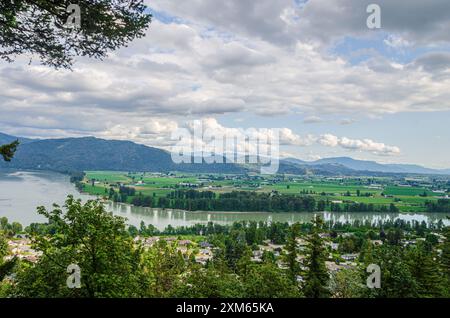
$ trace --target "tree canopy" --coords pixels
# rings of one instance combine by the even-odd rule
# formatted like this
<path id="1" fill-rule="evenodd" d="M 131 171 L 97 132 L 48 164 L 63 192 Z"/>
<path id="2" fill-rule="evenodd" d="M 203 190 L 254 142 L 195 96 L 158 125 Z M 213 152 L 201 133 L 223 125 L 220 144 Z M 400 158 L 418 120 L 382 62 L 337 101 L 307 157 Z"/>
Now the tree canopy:
<path id="1" fill-rule="evenodd" d="M 102 59 L 106 56 L 107 52 L 124 46 L 129 42 L 144 35 L 144 31 L 149 25 L 152 17 L 142 0 L 107 0 L 103 1 L 91 0 L 15 0 L 0 2 L 0 57 L 5 60 L 11 62 L 19 55 L 28 54 L 38 57 L 42 64 L 58 68 L 71 68 L 74 56 L 85 56 Z M 77 13 L 72 5 L 77 5 L 79 9 L 79 24 L 74 24 L 74 13 Z"/>
<path id="2" fill-rule="evenodd" d="M 0 146 L 0 154 L 6 162 L 7 161 L 11 161 L 11 160 L 14 155 L 15 151 L 16 151 L 19 144 L 19 141 L 17 140 L 13 142 L 12 143 Z"/>

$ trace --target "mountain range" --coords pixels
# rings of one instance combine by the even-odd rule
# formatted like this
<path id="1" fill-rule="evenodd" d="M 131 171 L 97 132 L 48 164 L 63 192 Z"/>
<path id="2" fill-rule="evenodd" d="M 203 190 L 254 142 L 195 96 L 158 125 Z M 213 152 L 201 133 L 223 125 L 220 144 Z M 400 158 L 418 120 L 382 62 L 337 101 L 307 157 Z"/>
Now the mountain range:
<path id="1" fill-rule="evenodd" d="M 424 167 L 419 165 L 409 164 L 383 164 L 375 162 L 376 161 L 359 160 L 348 157 L 336 157 L 332 158 L 326 158 L 313 161 L 305 161 L 294 158 L 288 158 L 284 160 L 301 165 L 306 165 L 313 166 L 327 164 L 332 164 L 341 165 L 350 169 L 358 171 L 365 171 L 389 173 L 421 174 L 439 174 L 450 175 L 450 169 L 433 169 Z"/>
<path id="2" fill-rule="evenodd" d="M 92 137 L 50 139 L 33 139 L 17 137 L 0 133 L 0 145 L 19 139 L 20 144 L 16 153 L 11 162 L 0 161 L 0 168 L 53 170 L 62 172 L 69 171 L 104 170 L 131 171 L 143 171 L 166 172 L 170 171 L 216 173 L 244 173 L 258 171 L 258 167 L 254 165 L 242 165 L 229 163 L 223 164 L 174 164 L 168 151 L 135 143 L 130 141 L 112 140 L 106 140 Z M 366 174 L 370 175 L 389 174 L 445 174 L 450 175 L 450 170 L 441 170 L 426 168 L 418 165 L 396 164 L 382 164 L 372 161 L 358 160 L 347 157 L 321 159 L 316 161 L 304 161 L 294 158 L 281 159 L 279 167 L 279 173 L 293 174 L 348 175 L 357 175 Z"/>

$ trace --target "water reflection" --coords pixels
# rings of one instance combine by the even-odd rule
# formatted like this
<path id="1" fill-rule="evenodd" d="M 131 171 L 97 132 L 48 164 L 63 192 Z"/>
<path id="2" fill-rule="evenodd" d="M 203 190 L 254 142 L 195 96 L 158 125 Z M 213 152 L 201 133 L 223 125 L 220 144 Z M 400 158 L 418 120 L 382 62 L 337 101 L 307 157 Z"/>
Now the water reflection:
<path id="1" fill-rule="evenodd" d="M 191 212 L 179 210 L 153 208 L 130 206 L 125 204 L 109 202 L 105 204 L 109 211 L 127 218 L 129 223 L 138 226 L 142 220 L 147 224 L 151 224 L 160 229 L 164 229 L 167 225 L 178 226 L 187 226 L 199 223 L 204 224 L 211 222 L 222 224 L 230 224 L 236 221 L 247 220 L 247 221 L 286 222 L 290 223 L 311 221 L 317 215 L 321 215 L 326 221 L 339 222 L 352 222 L 356 220 L 363 222 L 368 221 L 372 223 L 391 221 L 398 219 L 409 221 L 415 220 L 421 222 L 436 222 L 442 218 L 445 224 L 450 225 L 449 220 L 445 220 L 445 214 L 431 213 L 424 214 L 414 213 L 363 213 L 349 212 L 333 213 L 329 212 L 315 213 L 278 213 L 256 212 Z"/>
<path id="2" fill-rule="evenodd" d="M 127 218 L 129 223 L 138 226 L 142 220 L 147 224 L 152 224 L 159 229 L 163 229 L 169 225 L 176 226 L 187 226 L 199 223 L 215 222 L 221 224 L 229 224 L 239 220 L 274 222 L 307 222 L 313 219 L 314 215 L 321 214 L 326 221 L 341 222 L 354 221 L 354 220 L 375 222 L 399 219 L 410 221 L 415 220 L 428 222 L 443 219 L 445 224 L 450 224 L 449 220 L 445 219 L 449 214 L 426 213 L 428 214 L 412 213 L 407 214 L 391 213 L 278 213 L 254 212 L 191 212 L 167 209 L 166 210 L 132 206 L 124 204 L 108 202 L 106 208 L 116 214 Z M 36 213 L 36 207 L 42 205 L 50 209 L 53 203 L 63 204 L 68 194 L 84 200 L 91 199 L 95 197 L 79 193 L 69 181 L 69 177 L 61 174 L 49 172 L 0 171 L 0 217 L 5 216 L 11 221 L 17 221 L 25 225 L 35 222 L 45 222 L 44 218 Z"/>

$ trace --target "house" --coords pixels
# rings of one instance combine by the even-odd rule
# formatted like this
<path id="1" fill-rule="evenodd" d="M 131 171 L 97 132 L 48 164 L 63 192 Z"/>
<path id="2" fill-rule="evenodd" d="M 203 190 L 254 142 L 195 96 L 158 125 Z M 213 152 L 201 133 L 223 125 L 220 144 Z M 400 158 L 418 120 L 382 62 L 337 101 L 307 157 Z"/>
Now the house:
<path id="1" fill-rule="evenodd" d="M 302 246 L 307 246 L 308 244 L 308 243 L 305 239 L 301 238 L 297 238 L 296 241 L 299 246 L 304 247 Z"/>
<path id="2" fill-rule="evenodd" d="M 376 246 L 379 246 L 383 245 L 383 241 L 381 240 L 371 240 L 371 243 Z"/>
<path id="3" fill-rule="evenodd" d="M 192 244 L 193 242 L 189 240 L 180 240 L 179 242 L 178 240 L 178 245 L 183 246 L 187 246 Z"/>
<path id="4" fill-rule="evenodd" d="M 212 255 L 212 251 L 209 249 L 201 249 L 199 253 L 203 255 Z"/>
<path id="5" fill-rule="evenodd" d="M 328 245 L 330 246 L 331 250 L 338 250 L 339 246 L 339 243 L 330 242 Z"/>
<path id="6" fill-rule="evenodd" d="M 348 232 L 344 233 L 339 233 L 338 236 L 344 238 L 355 236 L 353 235 L 355 234 Z"/>
<path id="7" fill-rule="evenodd" d="M 195 258 L 196 262 L 201 264 L 204 265 L 212 258 L 212 256 L 204 255 L 199 255 L 195 256 Z"/>
<path id="8" fill-rule="evenodd" d="M 355 253 L 353 254 L 346 254 L 340 255 L 342 256 L 340 257 L 346 261 L 352 261 L 356 259 L 357 257 L 358 259 L 359 254 Z"/>
<path id="9" fill-rule="evenodd" d="M 199 243 L 199 246 L 202 248 L 211 248 L 212 246 L 213 245 L 208 242 L 203 241 Z"/>
<path id="10" fill-rule="evenodd" d="M 148 246 L 152 246 L 157 242 L 158 242 L 160 238 L 158 237 L 149 237 L 144 240 L 143 241 L 144 245 Z"/>

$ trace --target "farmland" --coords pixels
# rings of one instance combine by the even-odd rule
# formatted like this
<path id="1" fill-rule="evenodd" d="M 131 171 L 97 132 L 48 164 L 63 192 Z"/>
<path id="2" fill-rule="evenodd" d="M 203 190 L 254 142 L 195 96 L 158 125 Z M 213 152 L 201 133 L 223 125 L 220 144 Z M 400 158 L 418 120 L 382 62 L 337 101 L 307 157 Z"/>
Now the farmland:
<path id="1" fill-rule="evenodd" d="M 448 197 L 450 185 L 448 180 L 433 180 L 426 178 L 418 180 L 411 180 L 400 178 L 347 177 L 337 178 L 330 178 L 317 176 L 271 175 L 273 176 L 248 175 L 198 174 L 174 173 L 165 174 L 142 172 L 138 173 L 102 171 L 87 171 L 81 185 L 82 191 L 107 198 L 111 190 L 122 186 L 134 189 L 135 193 L 125 199 L 129 204 L 135 195 L 150 196 L 156 199 L 164 197 L 176 190 L 183 190 L 194 189 L 198 191 L 211 191 L 217 194 L 228 193 L 234 191 L 247 191 L 257 193 L 272 193 L 303 196 L 311 196 L 318 201 L 323 200 L 337 204 L 369 204 L 380 207 L 394 205 L 400 212 L 426 212 L 425 202 L 435 202 L 439 199 Z"/>

